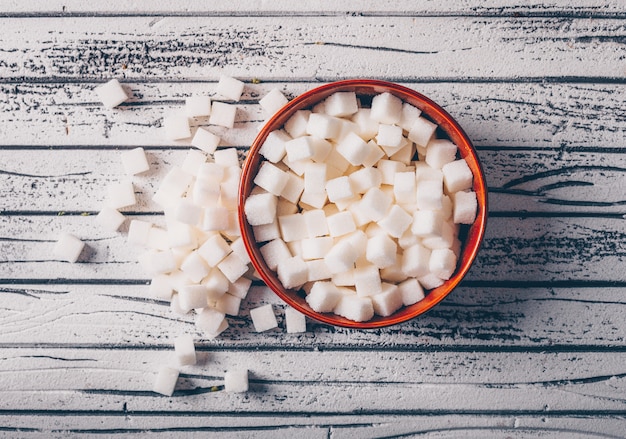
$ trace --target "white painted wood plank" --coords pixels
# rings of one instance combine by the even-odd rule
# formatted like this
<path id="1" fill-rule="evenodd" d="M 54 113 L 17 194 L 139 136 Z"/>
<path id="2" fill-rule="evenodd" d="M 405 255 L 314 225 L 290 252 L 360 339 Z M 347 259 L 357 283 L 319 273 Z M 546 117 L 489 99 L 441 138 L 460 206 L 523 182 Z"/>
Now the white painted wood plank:
<path id="1" fill-rule="evenodd" d="M 4 14 L 71 14 L 75 13 L 140 15 L 145 14 L 252 14 L 259 13 L 284 15 L 297 14 L 326 14 L 350 12 L 360 14 L 374 13 L 382 15 L 407 14 L 455 14 L 468 15 L 495 14 L 549 14 L 609 15 L 623 13 L 622 4 L 617 0 L 583 0 L 546 2 L 537 0 L 527 1 L 523 5 L 511 0 L 490 1 L 488 5 L 478 0 L 465 0 L 461 2 L 415 2 L 410 0 L 373 2 L 355 0 L 339 2 L 328 0 L 319 0 L 295 3 L 279 0 L 268 3 L 255 0 L 239 0 L 235 2 L 224 0 L 213 0 L 210 5 L 194 0 L 183 0 L 173 3 L 164 1 L 136 0 L 131 3 L 120 1 L 112 1 L 105 4 L 95 3 L 86 3 L 79 0 L 49 0 L 43 5 L 33 1 L 5 0 L 2 5 Z"/>
<path id="2" fill-rule="evenodd" d="M 130 78 L 176 79 L 214 78 L 223 71 L 242 77 L 322 79 L 350 77 L 439 78 L 515 78 L 576 77 L 623 78 L 623 48 L 620 42 L 624 35 L 623 21 L 614 19 L 495 17 L 368 17 L 345 15 L 336 17 L 296 17 L 279 22 L 273 17 L 224 17 L 217 21 L 209 17 L 169 17 L 159 20 L 149 17 L 82 18 L 78 17 L 0 18 L 0 26 L 5 30 L 0 37 L 0 77 L 15 79 L 26 77 L 36 78 L 103 79 L 112 76 Z"/>
<path id="3" fill-rule="evenodd" d="M 428 96 L 440 104 L 457 119 L 477 146 L 571 147 L 575 148 L 602 147 L 622 147 L 626 128 L 626 119 L 621 109 L 626 97 L 626 92 L 621 84 L 497 83 L 413 83 L 402 83 Z M 101 145 L 114 147 L 120 145 L 185 146 L 188 142 L 171 142 L 164 139 L 159 130 L 164 114 L 181 107 L 185 97 L 213 93 L 215 82 L 169 83 L 146 84 L 128 80 L 124 84 L 134 96 L 130 101 L 113 110 L 103 109 L 92 89 L 98 84 L 72 84 L 64 83 L 42 84 L 0 84 L 0 144 L 11 146 Z M 238 106 L 235 129 L 231 130 L 209 125 L 204 118 L 191 124 L 213 130 L 224 139 L 222 145 L 248 146 L 252 142 L 265 117 L 257 101 L 273 88 L 277 88 L 291 98 L 319 85 L 314 82 L 275 82 L 246 85 L 243 101 Z"/>
<path id="4" fill-rule="evenodd" d="M 239 317 L 228 317 L 229 327 L 219 338 L 212 342 L 195 327 L 193 314 L 180 316 L 170 311 L 168 303 L 151 299 L 146 285 L 62 285 L 3 285 L 0 289 L 2 304 L 0 311 L 0 343 L 4 346 L 64 346 L 81 348 L 87 346 L 171 346 L 175 337 L 184 332 L 190 332 L 207 346 L 218 346 L 224 349 L 253 349 L 257 347 L 276 349 L 310 348 L 335 349 L 375 349 L 379 346 L 392 349 L 427 350 L 438 347 L 467 349 L 472 347 L 489 349 L 495 346 L 558 349 L 576 346 L 580 350 L 624 346 L 626 334 L 623 312 L 626 301 L 621 287 L 593 287 L 566 288 L 557 286 L 537 287 L 459 287 L 439 305 L 424 315 L 404 324 L 374 331 L 358 331 L 321 325 L 307 318 L 308 333 L 287 335 L 284 328 L 284 303 L 266 287 L 255 286 L 242 303 Z M 273 304 L 280 328 L 260 334 L 255 331 L 249 316 L 249 309 L 268 304 Z"/>

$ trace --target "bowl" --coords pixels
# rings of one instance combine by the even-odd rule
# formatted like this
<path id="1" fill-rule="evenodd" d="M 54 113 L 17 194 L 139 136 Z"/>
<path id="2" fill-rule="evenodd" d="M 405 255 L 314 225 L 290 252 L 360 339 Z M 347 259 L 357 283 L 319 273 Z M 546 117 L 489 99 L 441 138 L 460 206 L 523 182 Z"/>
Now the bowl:
<path id="1" fill-rule="evenodd" d="M 444 109 L 427 97 L 409 88 L 393 83 L 377 80 L 355 79 L 329 83 L 310 90 L 290 101 L 269 119 L 259 133 L 251 146 L 243 166 L 239 192 L 239 208 L 238 212 L 242 238 L 253 265 L 262 279 L 272 291 L 290 306 L 316 321 L 336 326 L 358 329 L 367 329 L 385 327 L 408 321 L 428 311 L 440 302 L 453 291 L 467 273 L 476 257 L 485 233 L 487 214 L 487 190 L 484 175 L 476 151 L 468 137 L 459 124 Z M 252 228 L 246 219 L 243 207 L 254 186 L 253 181 L 264 158 L 260 155 L 259 151 L 269 133 L 279 128 L 298 110 L 310 108 L 334 93 L 350 91 L 355 93 L 364 100 L 381 93 L 388 92 L 422 110 L 422 115 L 439 125 L 438 135 L 443 134 L 457 145 L 460 156 L 466 160 L 473 174 L 473 190 L 477 193 L 478 208 L 476 219 L 473 224 L 463 231 L 461 255 L 458 259 L 456 270 L 451 278 L 442 285 L 427 292 L 424 299 L 412 305 L 403 307 L 388 317 L 374 316 L 370 321 L 356 322 L 332 313 L 320 313 L 313 310 L 304 299 L 304 292 L 284 288 L 276 275 L 266 264 L 255 240 Z"/>

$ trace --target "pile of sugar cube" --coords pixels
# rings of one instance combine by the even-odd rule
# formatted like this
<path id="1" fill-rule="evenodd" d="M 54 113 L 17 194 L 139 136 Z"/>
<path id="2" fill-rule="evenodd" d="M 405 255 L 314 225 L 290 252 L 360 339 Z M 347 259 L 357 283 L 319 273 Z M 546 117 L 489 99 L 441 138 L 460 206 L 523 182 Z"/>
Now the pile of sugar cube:
<path id="1" fill-rule="evenodd" d="M 453 275 L 461 249 L 460 226 L 474 223 L 477 209 L 476 193 L 472 190 L 473 174 L 454 143 L 448 139 L 437 137 L 437 125 L 423 115 L 419 109 L 387 92 L 374 96 L 368 108 L 354 92 L 336 92 L 311 109 L 296 111 L 281 128 L 269 133 L 259 152 L 264 158 L 254 179 L 254 186 L 245 204 L 245 213 L 268 269 L 275 271 L 284 288 L 304 291 L 308 303 L 316 312 L 333 312 L 353 321 L 368 321 L 376 315 L 389 316 L 403 306 L 414 304 L 425 297 L 424 291 L 438 287 Z"/>
<path id="2" fill-rule="evenodd" d="M 144 251 L 139 257 L 140 266 L 152 277 L 149 290 L 152 297 L 169 301 L 171 310 L 179 314 L 195 313 L 195 324 L 211 340 L 228 328 L 227 316 L 236 316 L 256 276 L 240 235 L 237 212 L 238 190 L 241 172 L 238 153 L 235 148 L 217 148 L 221 137 L 199 126 L 192 137 L 190 118 L 208 117 L 208 124 L 233 128 L 236 114 L 236 105 L 218 101 L 206 96 L 193 96 L 186 99 L 184 107 L 163 117 L 163 135 L 170 140 L 189 140 L 194 149 L 189 150 L 182 164 L 172 167 L 162 180 L 152 199 L 163 209 L 165 228 L 141 219 L 132 219 L 128 227 L 127 241 Z M 121 160 L 127 179 L 110 185 L 107 189 L 107 200 L 95 219 L 103 228 L 113 232 L 118 231 L 127 218 L 120 210 L 137 204 L 132 178 L 149 170 L 150 166 L 143 147 L 121 152 Z M 153 391 L 172 396 L 179 374 L 178 367 L 196 364 L 195 348 L 192 336 L 186 335 L 176 339 L 174 346 L 179 365 L 162 367 L 154 383 Z M 119 82 L 113 79 L 95 90 L 106 108 L 113 108 L 128 98 Z M 252 321 L 257 333 L 279 326 L 272 305 L 268 304 L 249 310 Z M 71 234 L 62 234 L 54 251 L 66 260 L 75 263 L 84 243 Z M 235 102 L 240 100 L 245 83 L 222 74 L 215 90 L 216 95 Z M 248 387 L 248 371 L 243 368 L 226 372 L 224 390 L 229 391 L 246 391 Z M 278 89 L 274 89 L 259 101 L 267 116 L 271 115 L 288 101 Z M 306 332 L 305 316 L 287 306 L 285 310 L 286 331 L 290 333 Z"/>

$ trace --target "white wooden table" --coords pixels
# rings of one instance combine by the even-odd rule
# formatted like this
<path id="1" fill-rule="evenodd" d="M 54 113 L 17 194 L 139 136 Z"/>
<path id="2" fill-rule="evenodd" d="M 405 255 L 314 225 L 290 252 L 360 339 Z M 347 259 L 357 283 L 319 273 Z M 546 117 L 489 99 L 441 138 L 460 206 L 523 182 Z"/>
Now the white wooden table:
<path id="1" fill-rule="evenodd" d="M 4 437 L 122 437 L 151 432 L 152 436 L 350 438 L 379 437 L 626 437 L 626 135 L 626 1 L 614 0 L 527 1 L 523 7 L 509 0 L 448 2 L 298 2 L 276 1 L 154 2 L 4 1 L 0 1 L 0 389 L 0 435 Z M 248 82 L 234 130 L 222 130 L 223 144 L 246 150 L 263 118 L 257 100 L 275 86 L 291 98 L 321 83 L 362 76 L 399 82 L 432 97 L 458 119 L 476 144 L 489 184 L 490 217 L 486 240 L 476 263 L 460 288 L 427 314 L 401 326 L 372 331 L 353 331 L 309 322 L 306 334 L 286 334 L 281 302 L 259 283 L 252 289 L 229 329 L 216 340 L 208 340 L 194 327 L 193 318 L 173 315 L 166 303 L 147 296 L 146 276 L 136 262 L 137 252 L 126 244 L 124 233 L 105 233 L 94 222 L 108 184 L 121 177 L 120 152 L 141 145 L 147 150 L 153 171 L 136 181 L 140 205 L 125 212 L 131 217 L 160 221 L 161 215 L 149 196 L 168 169 L 183 160 L 187 145 L 164 142 L 158 131 L 164 112 L 181 106 L 186 96 L 212 91 L 221 72 Z M 184 369 L 175 395 L 166 397 L 150 392 L 157 367 L 173 360 L 172 339 L 185 332 L 195 335 L 201 364 Z M 89 247 L 76 265 L 55 260 L 50 251 L 61 231 L 77 234 Z M 116 110 L 105 110 L 92 89 L 111 78 L 119 78 L 134 97 Z M 247 310 L 264 303 L 274 303 L 280 325 L 276 330 L 255 334 Z M 237 366 L 250 369 L 250 392 L 241 395 L 212 390 L 223 383 L 224 371 Z"/>

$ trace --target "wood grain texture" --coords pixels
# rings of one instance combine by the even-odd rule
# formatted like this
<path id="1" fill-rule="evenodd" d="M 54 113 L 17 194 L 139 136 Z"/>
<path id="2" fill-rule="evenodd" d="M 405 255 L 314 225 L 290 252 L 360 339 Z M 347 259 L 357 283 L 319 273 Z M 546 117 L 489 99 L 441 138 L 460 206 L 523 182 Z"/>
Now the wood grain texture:
<path id="1" fill-rule="evenodd" d="M 626 114 L 623 107 L 626 94 L 621 84 L 578 84 L 501 82 L 495 83 L 412 82 L 403 84 L 424 94 L 437 102 L 456 118 L 477 146 L 493 147 L 610 148 L 623 148 L 626 130 Z M 215 82 L 169 83 L 148 84 L 129 80 L 123 84 L 132 96 L 130 101 L 113 110 L 103 108 L 93 90 L 99 84 L 51 83 L 0 84 L 0 144 L 15 148 L 67 146 L 83 147 L 90 146 L 113 147 L 123 145 L 183 147 L 189 142 L 168 142 L 159 129 L 164 115 L 181 107 L 186 97 L 197 95 L 214 95 Z M 321 84 L 314 82 L 271 82 L 246 85 L 243 99 L 238 105 L 235 128 L 231 130 L 209 125 L 205 118 L 191 122 L 193 127 L 201 126 L 210 129 L 222 137 L 222 145 L 249 147 L 266 116 L 257 102 L 274 87 L 292 98 Z"/>
<path id="2" fill-rule="evenodd" d="M 128 17 L 94 18 L 87 21 L 76 17 L 8 18 L 0 19 L 0 26 L 5 29 L 0 38 L 0 77 L 19 82 L 24 78 L 49 80 L 53 78 L 101 80 L 113 76 L 121 76 L 127 79 L 190 80 L 217 76 L 222 72 L 242 78 L 295 78 L 326 81 L 345 77 L 385 77 L 399 82 L 419 78 L 458 79 L 481 78 L 568 78 L 589 77 L 621 80 L 624 76 L 623 39 L 626 31 L 620 19 L 500 17 L 370 17 L 344 15 L 297 17 L 279 23 L 274 17 L 224 17 L 218 20 L 202 17 L 168 17 L 156 21 L 151 17 Z"/>

